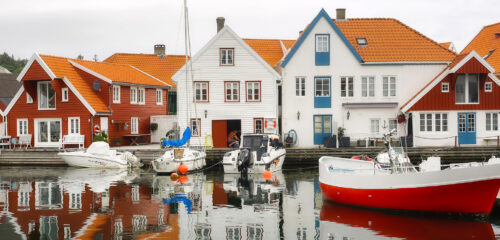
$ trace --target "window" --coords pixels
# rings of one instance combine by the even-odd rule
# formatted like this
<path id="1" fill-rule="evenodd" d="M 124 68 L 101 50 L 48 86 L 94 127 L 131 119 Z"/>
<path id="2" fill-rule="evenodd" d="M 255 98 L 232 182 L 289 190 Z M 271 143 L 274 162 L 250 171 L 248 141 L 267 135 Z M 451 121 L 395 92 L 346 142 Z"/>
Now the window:
<path id="1" fill-rule="evenodd" d="M 353 81 L 353 77 L 341 77 L 341 97 L 352 97 L 354 96 L 354 92 L 353 87 L 354 86 Z"/>
<path id="2" fill-rule="evenodd" d="M 329 52 L 329 35 L 325 34 L 320 34 L 316 35 L 316 52 Z"/>
<path id="3" fill-rule="evenodd" d="M 26 103 L 33 103 L 33 98 L 29 95 L 30 94 L 26 92 Z"/>
<path id="4" fill-rule="evenodd" d="M 201 136 L 201 119 L 191 119 L 191 132 L 193 137 L 197 137 Z"/>
<path id="5" fill-rule="evenodd" d="M 389 124 L 389 131 L 394 130 L 392 129 L 396 129 L 395 134 L 397 134 L 397 120 L 395 119 L 390 119 L 388 120 Z"/>
<path id="6" fill-rule="evenodd" d="M 458 74 L 457 77 L 455 87 L 455 93 L 456 103 L 465 103 L 463 104 L 479 103 L 479 83 L 477 74 Z"/>
<path id="7" fill-rule="evenodd" d="M 263 133 L 264 120 L 261 118 L 255 118 L 254 121 L 254 133 Z"/>
<path id="8" fill-rule="evenodd" d="M 375 95 L 375 80 L 373 76 L 369 77 L 362 77 L 362 97 L 374 97 Z"/>
<path id="9" fill-rule="evenodd" d="M 305 77 L 296 77 L 296 96 L 305 96 Z"/>
<path id="10" fill-rule="evenodd" d="M 262 83 L 258 82 L 248 82 L 246 83 L 247 89 L 247 101 L 260 101 L 260 90 L 261 92 L 260 85 Z"/>
<path id="11" fill-rule="evenodd" d="M 50 82 L 49 81 L 45 81 L 43 82 L 38 82 L 38 106 L 39 110 L 52 110 L 56 109 L 56 94 Z"/>
<path id="12" fill-rule="evenodd" d="M 37 209 L 58 209 L 62 208 L 63 202 L 62 189 L 58 183 L 50 182 L 36 182 L 35 204 Z"/>
<path id="13" fill-rule="evenodd" d="M 220 51 L 220 65 L 225 66 L 234 66 L 234 49 L 232 48 L 221 48 Z"/>
<path id="14" fill-rule="evenodd" d="M 80 118 L 78 117 L 72 117 L 68 118 L 68 134 L 80 134 Z"/>
<path id="15" fill-rule="evenodd" d="M 156 89 L 156 104 L 159 105 L 163 105 L 163 90 L 161 89 Z"/>
<path id="16" fill-rule="evenodd" d="M 17 119 L 17 136 L 28 134 L 28 119 Z"/>
<path id="17" fill-rule="evenodd" d="M 371 126 L 370 130 L 372 134 L 379 134 L 380 124 L 380 120 L 378 119 L 371 119 Z"/>
<path id="18" fill-rule="evenodd" d="M 486 113 L 486 131 L 498 131 L 498 113 Z"/>
<path id="19" fill-rule="evenodd" d="M 368 45 L 367 42 L 366 38 L 356 38 L 357 42 L 358 45 L 360 46 L 364 46 Z"/>
<path id="20" fill-rule="evenodd" d="M 133 104 L 137 104 L 137 88 L 135 87 L 130 87 L 130 103 Z"/>
<path id="21" fill-rule="evenodd" d="M 137 134 L 139 133 L 138 128 L 138 118 L 136 117 L 132 117 L 131 120 L 131 134 Z"/>
<path id="22" fill-rule="evenodd" d="M 64 102 L 68 102 L 68 97 L 69 99 L 68 92 L 68 88 L 62 88 L 61 90 L 61 94 L 62 98 L 61 101 Z"/>
<path id="23" fill-rule="evenodd" d="M 423 132 L 444 132 L 448 131 L 448 114 L 446 113 L 437 113 L 433 114 L 429 113 L 423 113 L 425 114 L 420 114 L 420 131 Z"/>
<path id="24" fill-rule="evenodd" d="M 121 98 L 120 93 L 121 95 L 120 89 L 121 91 L 120 86 L 113 86 L 113 103 L 119 103 L 121 102 Z"/>
<path id="25" fill-rule="evenodd" d="M 441 85 L 441 91 L 444 92 L 449 92 L 449 83 L 447 82 L 443 82 Z"/>
<path id="26" fill-rule="evenodd" d="M 143 105 L 145 104 L 145 89 L 143 88 L 139 88 L 138 90 L 137 99 L 137 103 Z"/>
<path id="27" fill-rule="evenodd" d="M 82 208 L 82 204 L 81 200 L 82 196 L 81 193 L 70 193 L 69 200 L 69 208 L 72 209 L 80 209 Z"/>
<path id="28" fill-rule="evenodd" d="M 225 82 L 225 101 L 228 102 L 238 102 L 239 100 L 239 82 Z"/>
<path id="29" fill-rule="evenodd" d="M 383 96 L 387 97 L 388 96 L 396 96 L 396 78 L 393 76 L 384 76 L 383 79 Z"/>
<path id="30" fill-rule="evenodd" d="M 195 96 L 195 101 L 200 102 L 208 102 L 209 100 L 209 83 L 207 82 L 194 82 Z"/>
<path id="31" fill-rule="evenodd" d="M 492 82 L 485 82 L 485 87 L 484 85 L 485 91 L 486 92 L 492 92 Z"/>
<path id="32" fill-rule="evenodd" d="M 330 95 L 330 79 L 328 78 L 315 78 L 315 96 L 318 97 L 329 97 Z"/>

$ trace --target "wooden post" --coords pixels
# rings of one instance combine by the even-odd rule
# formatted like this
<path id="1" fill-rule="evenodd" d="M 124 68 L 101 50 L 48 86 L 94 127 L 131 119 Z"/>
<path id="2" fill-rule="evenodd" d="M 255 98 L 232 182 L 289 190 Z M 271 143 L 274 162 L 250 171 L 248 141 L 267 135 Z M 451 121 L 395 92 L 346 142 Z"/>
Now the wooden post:
<path id="1" fill-rule="evenodd" d="M 457 136 L 455 136 L 455 147 L 457 147 Z"/>
<path id="2" fill-rule="evenodd" d="M 500 136 L 497 136 L 497 147 L 499 147 L 500 145 Z"/>

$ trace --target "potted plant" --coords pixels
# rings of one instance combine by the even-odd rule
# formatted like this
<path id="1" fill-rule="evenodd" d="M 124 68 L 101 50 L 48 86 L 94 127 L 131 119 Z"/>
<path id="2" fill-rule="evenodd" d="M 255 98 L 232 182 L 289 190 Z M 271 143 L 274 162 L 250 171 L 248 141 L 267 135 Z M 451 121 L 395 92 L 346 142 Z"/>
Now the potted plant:
<path id="1" fill-rule="evenodd" d="M 104 141 L 104 142 L 108 142 L 107 139 L 106 139 L 102 136 L 100 135 L 98 135 L 93 138 L 93 142 Z"/>
<path id="2" fill-rule="evenodd" d="M 113 142 L 114 146 L 120 146 L 121 144 L 122 139 L 120 138 L 113 138 Z"/>
<path id="3" fill-rule="evenodd" d="M 339 145 L 341 147 L 350 147 L 350 137 L 346 137 L 345 134 L 345 128 L 341 127 L 338 127 L 337 132 L 338 133 Z"/>
<path id="4" fill-rule="evenodd" d="M 158 128 L 158 123 L 151 123 L 150 126 L 150 130 L 153 132 L 157 130 Z"/>

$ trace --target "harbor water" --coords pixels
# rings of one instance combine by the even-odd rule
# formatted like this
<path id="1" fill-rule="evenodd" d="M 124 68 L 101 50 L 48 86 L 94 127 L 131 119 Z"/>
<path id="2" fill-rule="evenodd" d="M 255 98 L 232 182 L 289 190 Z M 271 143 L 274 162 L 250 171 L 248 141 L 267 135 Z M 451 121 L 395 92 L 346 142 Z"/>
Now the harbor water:
<path id="1" fill-rule="evenodd" d="M 223 174 L 221 170 L 190 174 L 173 180 L 168 176 L 159 176 L 148 170 L 122 170 L 55 167 L 1 167 L 0 172 L 0 239 L 290 239 L 493 239 L 498 239 L 496 223 L 500 222 L 497 208 L 488 219 L 479 220 L 458 218 L 419 216 L 367 210 L 323 202 L 316 169 L 276 172 L 269 180 L 260 175 Z"/>

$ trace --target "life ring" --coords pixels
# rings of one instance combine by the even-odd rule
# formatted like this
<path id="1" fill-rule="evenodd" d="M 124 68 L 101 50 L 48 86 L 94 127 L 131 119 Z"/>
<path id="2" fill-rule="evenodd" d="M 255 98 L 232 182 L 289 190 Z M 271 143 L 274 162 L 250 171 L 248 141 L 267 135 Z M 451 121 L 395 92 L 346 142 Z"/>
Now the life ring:
<path id="1" fill-rule="evenodd" d="M 265 128 L 276 128 L 277 124 L 276 126 L 276 121 L 265 121 Z"/>
<path id="2" fill-rule="evenodd" d="M 94 135 L 100 135 L 100 129 L 99 125 L 95 125 L 94 128 Z"/>

